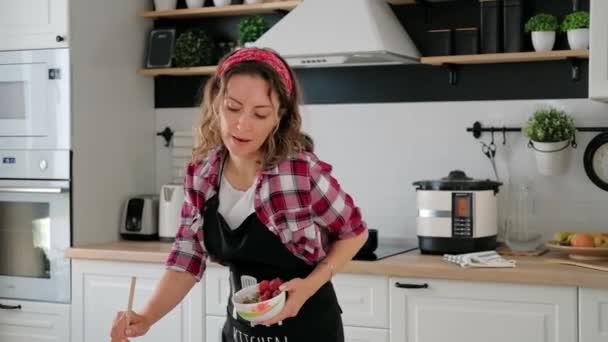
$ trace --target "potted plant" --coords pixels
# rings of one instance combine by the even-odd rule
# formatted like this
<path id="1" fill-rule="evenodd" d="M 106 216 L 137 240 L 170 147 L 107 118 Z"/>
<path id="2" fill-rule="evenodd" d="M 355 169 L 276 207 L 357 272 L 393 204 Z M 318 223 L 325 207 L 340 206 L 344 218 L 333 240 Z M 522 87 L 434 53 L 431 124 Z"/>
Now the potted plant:
<path id="1" fill-rule="evenodd" d="M 573 118 L 564 112 L 555 108 L 537 110 L 522 129 L 524 135 L 530 139 L 529 147 L 535 149 L 536 162 L 539 173 L 545 175 L 556 175 L 561 174 L 566 171 L 569 159 L 570 152 L 568 148 L 575 135 L 576 130 Z"/>
<path id="2" fill-rule="evenodd" d="M 199 28 L 195 28 L 186 31 L 180 34 L 177 39 L 175 45 L 175 61 L 177 67 L 190 67 L 195 66 L 210 65 L 213 63 L 214 53 L 214 45 L 211 39 L 205 31 Z"/>
<path id="3" fill-rule="evenodd" d="M 556 36 L 556 32 L 559 28 L 559 24 L 557 18 L 550 14 L 541 13 L 534 16 L 529 19 L 526 24 L 525 27 L 526 32 L 531 32 L 532 36 L 532 41 L 535 51 L 551 51 L 554 46 Z"/>
<path id="4" fill-rule="evenodd" d="M 239 39 L 241 45 L 247 46 L 247 43 L 253 43 L 269 29 L 269 24 L 263 17 L 259 16 L 252 16 L 242 19 L 239 23 Z"/>
<path id="5" fill-rule="evenodd" d="M 589 29 L 590 17 L 588 12 L 584 11 L 577 11 L 579 12 L 574 12 L 567 15 L 561 25 L 561 30 L 568 33 L 567 34 L 568 43 L 571 49 L 587 49 L 589 46 Z"/>

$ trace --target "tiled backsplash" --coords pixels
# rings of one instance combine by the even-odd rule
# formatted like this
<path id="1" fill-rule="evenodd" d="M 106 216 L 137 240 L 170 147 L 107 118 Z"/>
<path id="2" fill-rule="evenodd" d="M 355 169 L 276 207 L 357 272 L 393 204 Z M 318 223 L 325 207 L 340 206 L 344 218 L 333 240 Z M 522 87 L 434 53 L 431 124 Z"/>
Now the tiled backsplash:
<path id="1" fill-rule="evenodd" d="M 370 227 L 379 228 L 381 237 L 415 237 L 416 194 L 411 182 L 423 179 L 433 179 L 446 176 L 450 170 L 461 169 L 474 178 L 494 178 L 488 159 L 481 153 L 481 145 L 466 129 L 476 121 L 495 126 L 521 126 L 536 108 L 551 105 L 573 113 L 578 126 L 608 126 L 608 105 L 587 100 L 570 100 L 544 101 L 505 101 L 329 105 L 303 106 L 304 129 L 314 138 L 318 156 L 333 165 L 335 176 L 360 207 Z M 496 133 L 498 173 L 502 180 L 516 185 L 526 183 L 532 186 L 534 229 L 549 237 L 555 230 L 608 230 L 608 193 L 598 188 L 589 181 L 583 167 L 582 160 L 586 145 L 596 133 L 581 133 L 577 135 L 578 149 L 574 150 L 569 171 L 564 176 L 541 177 L 536 170 L 533 153 L 526 146 L 528 140 L 519 133 L 507 133 L 507 144 L 502 146 L 502 134 Z M 157 131 L 169 126 L 175 130 L 190 130 L 194 119 L 199 112 L 198 108 L 157 110 Z M 160 137 L 157 141 L 157 186 L 170 181 L 170 151 L 163 146 L 163 141 Z M 486 133 L 481 139 L 489 143 L 490 135 Z M 505 203 L 502 198 L 507 192 L 501 191 L 501 206 Z"/>

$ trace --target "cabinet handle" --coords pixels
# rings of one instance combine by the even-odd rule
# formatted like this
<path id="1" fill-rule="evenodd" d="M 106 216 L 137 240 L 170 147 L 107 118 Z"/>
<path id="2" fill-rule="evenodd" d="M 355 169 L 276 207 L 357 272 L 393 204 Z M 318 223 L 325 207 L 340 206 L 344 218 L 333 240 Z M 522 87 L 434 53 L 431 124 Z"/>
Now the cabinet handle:
<path id="1" fill-rule="evenodd" d="M 416 289 L 429 288 L 429 286 L 427 283 L 421 284 L 409 284 L 397 282 L 396 281 L 395 286 L 398 288 L 412 289 Z"/>
<path id="2" fill-rule="evenodd" d="M 56 36 L 56 41 L 59 42 L 61 42 L 65 40 L 65 38 L 59 35 Z"/>
<path id="3" fill-rule="evenodd" d="M 22 308 L 21 305 L 12 306 L 8 305 L 0 304 L 0 309 L 12 310 L 16 310 L 14 309 L 20 310 Z"/>

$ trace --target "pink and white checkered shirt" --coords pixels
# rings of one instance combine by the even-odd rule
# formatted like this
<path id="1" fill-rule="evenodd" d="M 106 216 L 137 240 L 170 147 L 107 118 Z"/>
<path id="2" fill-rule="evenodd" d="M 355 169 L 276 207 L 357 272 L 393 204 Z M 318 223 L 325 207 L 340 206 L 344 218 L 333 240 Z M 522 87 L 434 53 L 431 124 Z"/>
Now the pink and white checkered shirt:
<path id="1" fill-rule="evenodd" d="M 318 159 L 315 154 L 308 152 L 301 152 L 289 158 L 274 168 L 260 171 L 256 180 L 254 202 L 255 212 L 257 216 L 285 245 L 293 254 L 310 264 L 314 264 L 325 257 L 333 241 L 357 236 L 367 229 L 366 223 L 362 220 L 360 211 L 349 195 L 342 190 L 338 182 L 331 174 L 332 166 Z M 192 273 L 199 281 L 203 275 L 208 254 L 205 250 L 203 241 L 205 225 L 200 212 L 206 201 L 217 193 L 218 178 L 224 155 L 219 148 L 212 151 L 207 158 L 200 162 L 192 162 L 188 164 L 184 181 L 185 197 L 181 212 L 181 224 L 178 230 L 174 244 L 166 262 L 167 268 Z"/>

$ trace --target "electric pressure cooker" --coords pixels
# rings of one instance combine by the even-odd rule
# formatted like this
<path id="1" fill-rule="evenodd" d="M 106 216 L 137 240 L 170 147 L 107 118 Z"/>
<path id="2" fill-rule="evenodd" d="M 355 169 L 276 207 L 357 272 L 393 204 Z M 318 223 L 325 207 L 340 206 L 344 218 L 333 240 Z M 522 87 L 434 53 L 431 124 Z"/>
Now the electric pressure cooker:
<path id="1" fill-rule="evenodd" d="M 412 185 L 416 186 L 418 214 L 417 221 L 417 232 L 420 251 L 425 254 L 452 254 L 476 252 L 495 249 L 497 232 L 497 205 L 496 196 L 502 183 L 490 180 L 478 180 L 470 178 L 463 171 L 455 170 L 450 172 L 448 176 L 437 180 L 426 180 L 414 182 Z"/>

